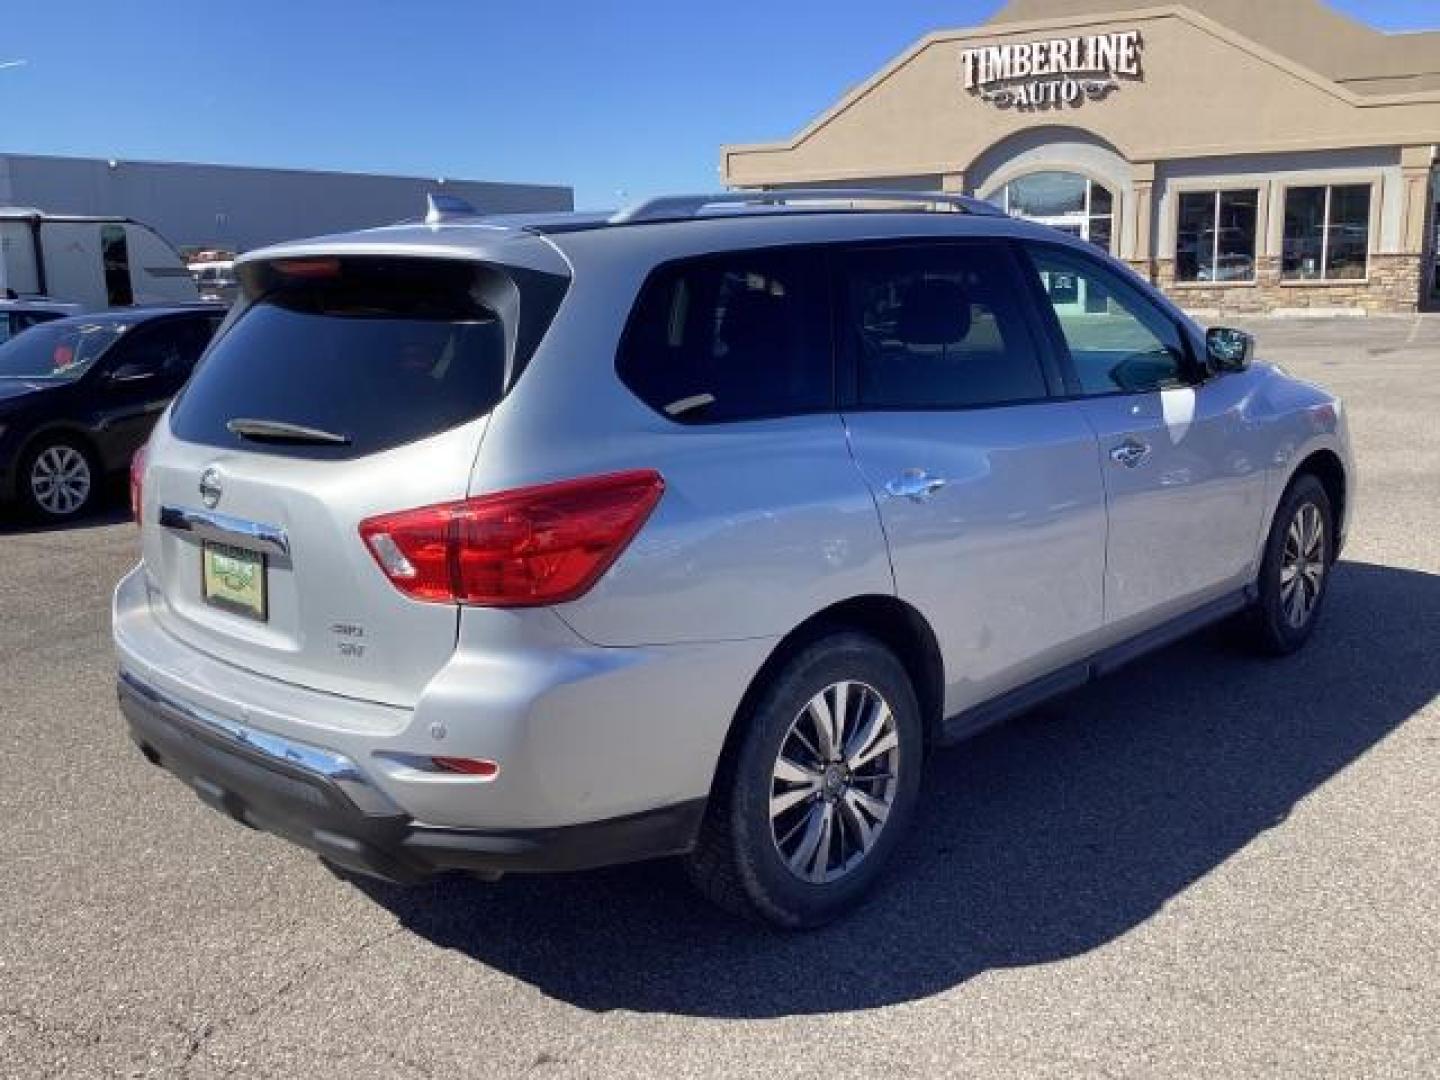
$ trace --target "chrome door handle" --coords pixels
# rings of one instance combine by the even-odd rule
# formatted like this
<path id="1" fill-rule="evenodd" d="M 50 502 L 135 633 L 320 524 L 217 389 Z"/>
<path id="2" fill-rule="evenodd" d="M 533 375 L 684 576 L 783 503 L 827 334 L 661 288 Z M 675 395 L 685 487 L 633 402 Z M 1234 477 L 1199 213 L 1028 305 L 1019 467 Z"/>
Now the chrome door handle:
<path id="1" fill-rule="evenodd" d="M 1110 450 L 1110 455 L 1113 461 L 1128 468 L 1135 468 L 1144 462 L 1149 456 L 1152 448 L 1147 444 L 1133 438 L 1128 438 Z"/>
<path id="2" fill-rule="evenodd" d="M 885 490 L 891 498 L 908 498 L 916 502 L 924 502 L 946 486 L 948 482 L 945 478 L 930 475 L 922 469 L 910 469 L 886 483 Z"/>

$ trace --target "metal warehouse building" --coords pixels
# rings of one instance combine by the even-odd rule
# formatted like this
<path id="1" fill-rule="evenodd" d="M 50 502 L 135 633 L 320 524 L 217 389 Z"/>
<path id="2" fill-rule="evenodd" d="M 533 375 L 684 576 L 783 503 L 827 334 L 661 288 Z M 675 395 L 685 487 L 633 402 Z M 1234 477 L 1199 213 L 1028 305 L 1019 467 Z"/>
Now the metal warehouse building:
<path id="1" fill-rule="evenodd" d="M 721 169 L 728 185 L 745 188 L 824 184 L 936 188 L 981 195 L 1020 215 L 1079 235 L 1123 258 L 1190 308 L 1227 313 L 1319 308 L 1402 312 L 1440 305 L 1437 156 L 1440 139 L 1440 31 L 1390 35 L 1345 17 L 1319 0 L 1012 0 L 982 27 L 933 33 L 852 91 L 792 139 L 724 148 Z M 1415 5 L 1440 17 L 1433 2 Z"/>
<path id="2" fill-rule="evenodd" d="M 394 222 L 422 215 L 427 192 L 441 191 L 463 198 L 485 213 L 572 209 L 574 192 L 569 187 L 430 178 L 179 163 L 70 158 L 0 153 L 0 206 L 32 206 L 50 213 L 126 216 L 148 224 L 177 247 L 216 248 L 243 251 L 279 241 Z"/>

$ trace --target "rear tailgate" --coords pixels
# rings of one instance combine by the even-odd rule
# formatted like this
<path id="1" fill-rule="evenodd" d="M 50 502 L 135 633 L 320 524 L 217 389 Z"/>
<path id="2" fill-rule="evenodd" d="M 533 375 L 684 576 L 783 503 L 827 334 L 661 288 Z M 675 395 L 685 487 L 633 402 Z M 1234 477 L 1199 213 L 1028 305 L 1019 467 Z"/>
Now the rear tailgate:
<path id="1" fill-rule="evenodd" d="M 456 648 L 458 606 L 407 599 L 386 577 L 358 533 L 364 518 L 464 498 L 491 409 L 513 383 L 565 289 L 552 275 L 457 260 L 348 256 L 252 263 L 242 270 L 246 292 L 241 312 L 219 338 L 151 440 L 143 481 L 143 548 L 156 616 L 171 634 L 211 656 L 296 685 L 398 706 L 410 706 Z"/>
<path id="2" fill-rule="evenodd" d="M 454 650 L 458 624 L 455 606 L 408 601 L 389 583 L 359 538 L 358 523 L 365 517 L 404 506 L 460 499 L 485 426 L 483 420 L 365 460 L 362 467 L 337 467 L 336 463 L 230 451 L 179 441 L 161 426 L 152 441 L 145 481 L 144 561 L 159 595 L 151 597 L 158 620 L 173 635 L 211 656 L 288 682 L 372 701 L 408 707 Z M 208 541 L 263 555 L 263 619 L 205 600 L 201 557 Z M 285 555 L 233 532 L 230 521 L 265 527 L 284 539 Z M 213 511 L 200 494 L 201 478 L 222 493 Z M 183 516 L 187 527 L 158 525 L 163 512 L 172 522 Z M 226 529 L 205 528 L 206 517 L 218 519 Z"/>

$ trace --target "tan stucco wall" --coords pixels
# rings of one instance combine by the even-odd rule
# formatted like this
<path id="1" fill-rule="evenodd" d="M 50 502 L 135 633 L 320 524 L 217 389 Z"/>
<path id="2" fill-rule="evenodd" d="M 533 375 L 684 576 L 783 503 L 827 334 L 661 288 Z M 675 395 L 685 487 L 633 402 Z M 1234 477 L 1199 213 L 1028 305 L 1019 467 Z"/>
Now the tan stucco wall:
<path id="1" fill-rule="evenodd" d="M 1440 129 L 1440 92 L 1366 93 L 1339 80 L 1364 76 L 1372 82 L 1440 70 L 1440 34 L 1396 38 L 1363 27 L 1310 0 L 1198 0 L 1156 7 L 1134 0 L 1014 0 L 984 28 L 932 34 L 844 98 L 791 140 L 724 147 L 722 174 L 731 187 L 760 187 L 842 182 L 849 185 L 931 187 L 995 196 L 1007 181 L 1026 173 L 1050 168 L 1081 172 L 1106 185 L 1116 197 L 1113 252 L 1140 271 L 1179 291 L 1210 290 L 1205 298 L 1224 307 L 1357 305 L 1376 310 L 1413 310 L 1433 259 L 1427 243 Z M 1026 110 L 999 107 L 964 88 L 961 55 L 968 48 L 1127 32 L 1142 35 L 1141 78 L 1079 105 Z M 1372 187 L 1369 278 L 1362 282 L 1297 285 L 1279 280 L 1286 192 L 1293 186 L 1366 183 Z M 1241 187 L 1259 189 L 1262 206 L 1257 238 L 1258 279 L 1251 285 L 1174 286 L 1175 218 L 1179 192 Z M 1300 54 L 1327 72 L 1295 60 Z M 1041 12 L 1064 17 L 1024 19 Z"/>
<path id="2" fill-rule="evenodd" d="M 963 173 L 994 144 L 1011 134 L 1038 126 L 1075 126 L 1107 141 L 1131 162 L 1285 151 L 1434 144 L 1440 137 L 1440 94 L 1362 96 L 1186 8 L 1168 7 L 1132 11 L 1116 16 L 1082 16 L 1060 21 L 995 24 L 973 30 L 932 35 L 849 96 L 795 138 L 775 143 L 727 146 L 721 154 L 725 182 L 738 186 L 923 174 Z M 959 57 L 965 47 L 1139 29 L 1144 37 L 1143 82 L 1128 83 L 1104 100 L 1073 107 L 1027 112 L 999 108 L 963 90 Z"/>

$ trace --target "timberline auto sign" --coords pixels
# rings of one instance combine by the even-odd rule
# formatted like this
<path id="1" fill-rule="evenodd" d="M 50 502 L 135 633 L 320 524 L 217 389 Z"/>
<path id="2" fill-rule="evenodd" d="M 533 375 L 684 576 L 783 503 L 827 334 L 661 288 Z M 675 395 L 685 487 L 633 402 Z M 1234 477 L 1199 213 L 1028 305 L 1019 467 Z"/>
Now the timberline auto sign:
<path id="1" fill-rule="evenodd" d="M 965 49 L 960 56 L 965 89 L 997 107 L 1033 110 L 1079 105 L 1087 100 L 1101 100 L 1120 87 L 1120 80 L 1141 80 L 1140 54 L 1143 44 L 1140 31 L 1133 31 Z"/>

